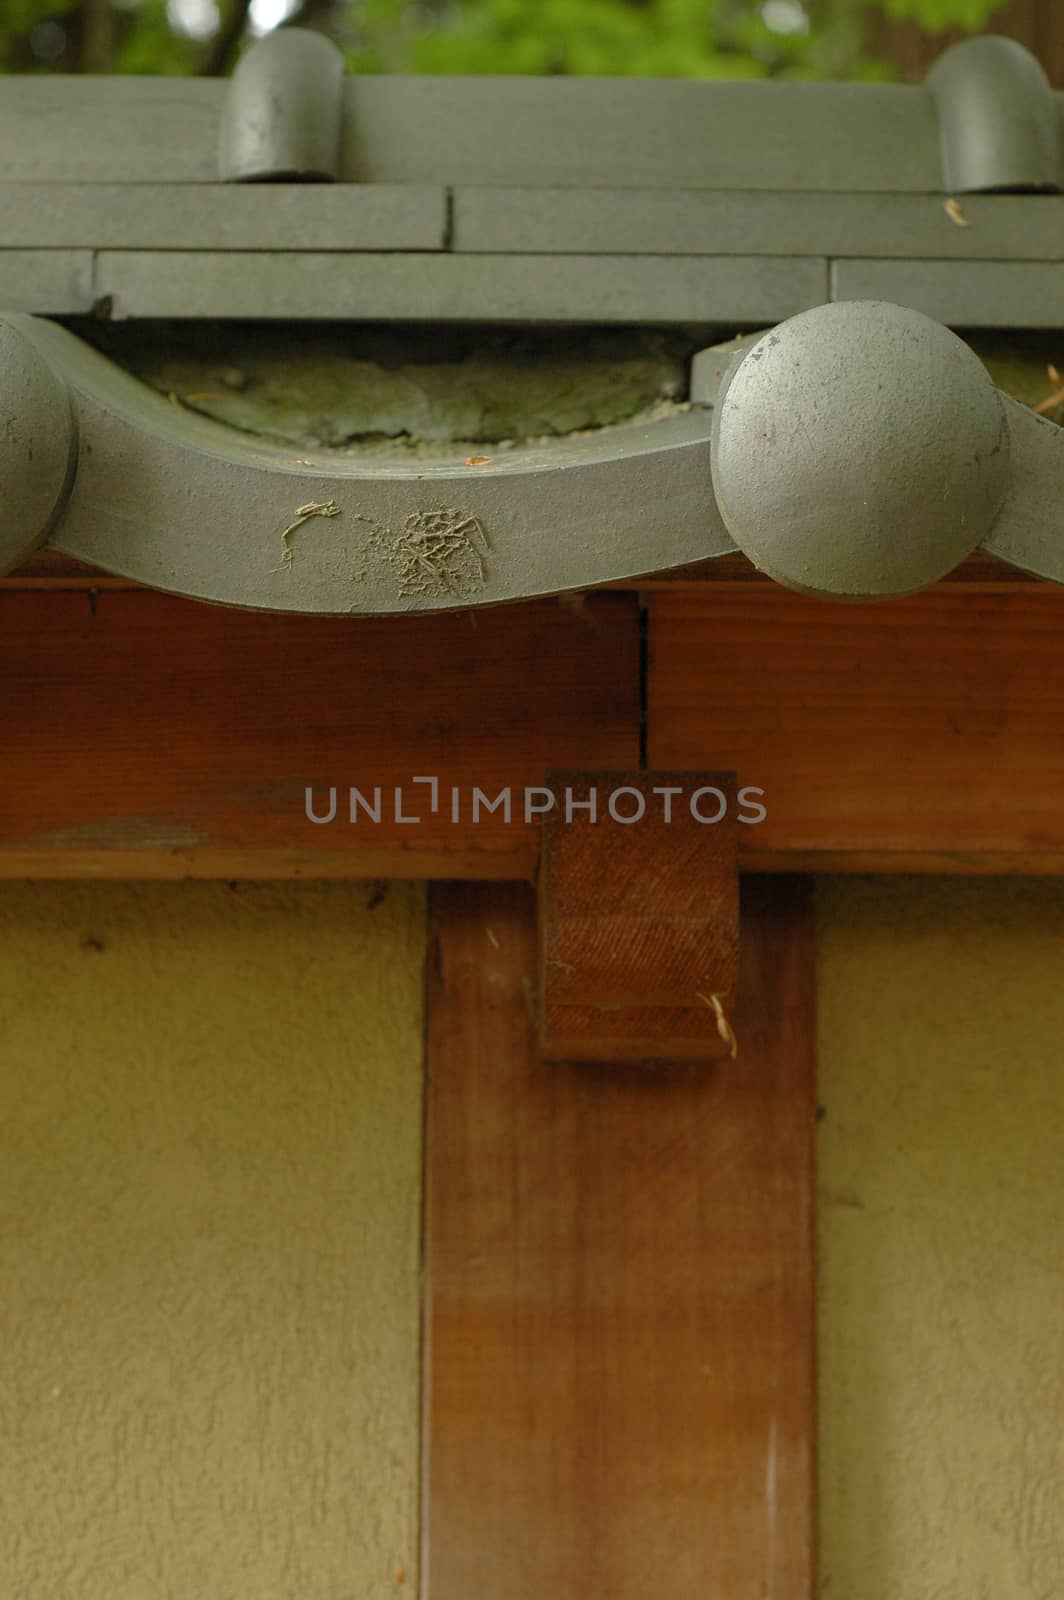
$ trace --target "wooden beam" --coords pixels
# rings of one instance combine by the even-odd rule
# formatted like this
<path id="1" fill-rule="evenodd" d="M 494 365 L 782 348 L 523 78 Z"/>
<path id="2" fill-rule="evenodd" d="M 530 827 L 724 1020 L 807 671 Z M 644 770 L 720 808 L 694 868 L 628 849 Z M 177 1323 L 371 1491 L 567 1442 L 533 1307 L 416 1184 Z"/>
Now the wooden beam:
<path id="1" fill-rule="evenodd" d="M 742 828 L 740 859 L 745 870 L 1064 872 L 1064 590 L 1048 584 L 1007 592 L 956 592 L 948 587 L 876 606 L 849 606 L 803 598 L 770 585 L 743 593 L 707 587 L 703 591 L 649 596 L 648 758 L 651 768 L 720 764 L 738 772 L 741 783 L 765 789 L 766 821 Z"/>
<path id="2" fill-rule="evenodd" d="M 776 1600 L 808 1600 L 812 1593 L 814 1468 L 812 1185 L 814 982 L 811 915 L 805 886 L 791 879 L 744 884 L 741 973 L 735 1015 L 739 1061 L 652 1068 L 540 1064 L 532 1018 L 536 947 L 534 896 L 525 886 L 444 885 L 434 889 L 428 1011 L 427 1276 L 428 1309 L 427 1594 L 431 1600 L 544 1600 L 544 1596 L 774 1596 Z"/>
<path id="3" fill-rule="evenodd" d="M 538 853 L 538 817 L 526 817 L 520 790 L 559 766 L 630 767 L 638 762 L 640 643 L 636 601 L 624 594 L 419 618 L 342 620 L 232 611 L 145 591 L 54 592 L 0 591 L 0 731 L 6 772 L 0 795 L 0 875 L 5 876 L 532 876 Z M 474 787 L 493 799 L 504 785 L 515 790 L 511 818 L 484 810 L 473 820 Z M 379 798 L 379 823 L 358 806 L 356 824 L 349 823 L 348 787 Z M 336 788 L 336 818 L 328 824 L 308 821 L 304 791 L 312 787 L 316 814 L 327 815 L 331 788 Z M 438 778 L 437 811 L 432 813 L 430 787 L 411 780 Z M 459 791 L 458 821 L 452 810 L 451 788 Z"/>
<path id="4" fill-rule="evenodd" d="M 685 588 L 700 590 L 706 583 L 740 588 L 763 588 L 774 581 L 754 567 L 739 551 L 640 579 L 636 585 L 630 580 L 609 587 L 624 590 L 636 588 L 646 594 L 663 589 L 672 592 Z M 115 578 L 57 550 L 42 549 L 26 560 L 18 570 L 0 580 L 0 591 L 33 587 L 80 588 L 84 590 L 103 587 L 141 588 L 133 579 Z M 975 586 L 982 591 L 988 586 L 1009 590 L 1047 582 L 986 553 L 976 553 L 961 564 L 941 582 L 951 588 Z"/>
<path id="5" fill-rule="evenodd" d="M 637 586 L 643 595 L 659 591 L 675 593 L 685 590 L 702 591 L 705 585 L 713 585 L 715 590 L 732 590 L 741 593 L 774 587 L 774 580 L 755 568 L 745 555 L 737 551 L 641 579 Z M 990 554 L 980 551 L 967 558 L 928 592 L 995 589 L 1003 592 L 1028 589 L 1033 585 L 1046 585 L 1048 580 L 1029 574 Z M 57 563 L 70 559 L 54 553 L 51 558 Z"/>
<path id="6" fill-rule="evenodd" d="M 223 611 L 81 573 L 0 586 L 0 718 L 7 780 L 0 795 L 0 876 L 532 876 L 538 856 L 537 820 L 523 821 L 518 791 L 565 765 L 628 770 L 639 761 L 639 613 L 634 595 L 618 593 L 435 617 L 353 621 Z M 719 581 L 648 593 L 647 753 L 650 769 L 729 767 L 744 785 L 765 788 L 766 822 L 739 827 L 743 871 L 1064 872 L 1064 591 L 1054 585 L 977 579 L 878 606 L 839 606 L 791 595 L 764 581 Z M 466 795 L 459 823 L 442 810 L 413 826 L 389 818 L 392 788 L 422 774 Z M 382 792 L 381 824 L 343 822 L 349 785 Z M 491 795 L 508 785 L 517 793 L 518 814 L 469 816 L 471 785 Z M 340 820 L 327 826 L 306 821 L 305 785 L 323 802 L 336 784 Z"/>

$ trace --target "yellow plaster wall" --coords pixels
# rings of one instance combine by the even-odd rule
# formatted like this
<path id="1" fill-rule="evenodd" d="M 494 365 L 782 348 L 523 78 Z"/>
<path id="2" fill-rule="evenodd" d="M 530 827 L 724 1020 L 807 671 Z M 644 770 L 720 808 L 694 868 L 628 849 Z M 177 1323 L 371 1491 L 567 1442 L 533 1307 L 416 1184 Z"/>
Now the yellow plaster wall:
<path id="1" fill-rule="evenodd" d="M 423 892 L 394 884 L 372 910 L 367 885 L 299 886 L 0 884 L 0 1597 L 4 1600 L 349 1600 L 416 1593 L 419 1450 L 419 1305 Z"/>
<path id="2" fill-rule="evenodd" d="M 423 893 L 395 884 L 371 910 L 368 886 L 66 885 L 0 886 L 0 1598 L 13 1600 L 350 1600 L 416 1593 L 419 1407 L 419 1256 Z M 829 1600 L 1059 1600 L 1064 1575 L 1064 885 L 1023 881 L 838 880 L 819 885 L 822 1594 Z"/>
<path id="3" fill-rule="evenodd" d="M 819 886 L 820 1213 L 821 1591 L 827 1600 L 1059 1600 L 1064 1594 L 1064 883 L 882 879 L 825 882 Z"/>

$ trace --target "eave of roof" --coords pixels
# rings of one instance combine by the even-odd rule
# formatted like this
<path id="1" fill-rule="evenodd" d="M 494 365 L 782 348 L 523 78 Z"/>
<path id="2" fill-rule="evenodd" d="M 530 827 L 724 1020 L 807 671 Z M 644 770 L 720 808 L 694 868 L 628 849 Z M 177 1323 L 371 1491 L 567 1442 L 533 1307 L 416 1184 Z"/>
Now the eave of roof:
<path id="1" fill-rule="evenodd" d="M 0 305 L 37 314 L 136 317 L 753 325 L 778 321 L 830 299 L 881 298 L 902 302 L 957 327 L 1064 325 L 1064 104 L 1032 57 L 1010 41 L 979 38 L 946 53 L 924 87 L 622 79 L 343 78 L 325 40 L 291 28 L 254 45 L 232 80 L 7 78 L 0 93 Z"/>

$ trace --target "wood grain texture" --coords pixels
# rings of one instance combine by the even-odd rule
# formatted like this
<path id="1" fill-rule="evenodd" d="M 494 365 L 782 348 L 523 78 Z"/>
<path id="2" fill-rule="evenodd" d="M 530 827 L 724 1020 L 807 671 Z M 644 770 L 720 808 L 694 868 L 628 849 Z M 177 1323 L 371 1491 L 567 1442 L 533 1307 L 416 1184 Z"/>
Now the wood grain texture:
<path id="1" fill-rule="evenodd" d="M 519 795 L 509 823 L 500 812 L 472 821 L 471 789 L 540 783 L 548 769 L 591 758 L 601 767 L 629 767 L 639 759 L 639 622 L 633 598 L 614 594 L 567 606 L 554 601 L 448 616 L 349 621 L 238 612 L 142 591 L 0 592 L 0 735 L 5 753 L 5 781 L 0 796 L 0 876 L 345 876 L 532 876 L 538 853 L 538 820 L 525 821 Z M 381 792 L 381 822 L 348 823 L 348 788 Z M 318 814 L 328 815 L 328 789 L 337 788 L 337 819 L 325 825 L 308 821 L 304 798 L 309 784 Z M 439 811 L 432 816 L 427 786 L 410 786 L 419 774 L 439 778 Z M 404 786 L 403 814 L 423 817 L 418 826 L 395 819 L 394 787 Z M 460 789 L 459 821 L 452 821 L 450 786 Z"/>
<path id="2" fill-rule="evenodd" d="M 744 594 L 711 590 L 649 596 L 648 750 L 650 767 L 720 763 L 766 791 L 767 821 L 744 829 L 740 862 L 746 870 L 805 870 L 1064 871 L 1064 590 L 1033 585 L 1013 592 L 955 592 L 947 587 L 881 606 L 846 606 L 797 596 L 771 586 Z"/>
<path id="3" fill-rule="evenodd" d="M 718 1029 L 709 996 L 729 1007 L 735 985 L 739 946 L 738 809 L 734 773 L 553 773 L 548 782 L 555 804 L 544 820 L 539 879 L 540 962 L 538 984 L 541 1053 L 549 1059 L 595 1061 L 704 1060 L 728 1054 L 728 1043 Z"/>
<path id="4" fill-rule="evenodd" d="M 489 814 L 454 825 L 445 809 L 414 827 L 392 821 L 351 827 L 343 819 L 347 785 L 382 788 L 385 819 L 393 785 L 435 770 L 443 785 L 537 785 L 552 768 L 580 763 L 617 771 L 639 759 L 639 617 L 635 596 L 620 593 L 433 618 L 350 621 L 235 613 L 71 573 L 0 588 L 0 715 L 7 781 L 0 796 L 0 876 L 375 876 L 532 877 L 538 857 L 537 822 Z M 849 607 L 792 596 L 769 583 L 738 579 L 646 593 L 650 658 L 647 716 L 650 768 L 726 766 L 766 792 L 767 822 L 741 828 L 740 867 L 746 871 L 1064 872 L 1064 591 L 1045 583 L 957 582 L 885 606 Z M 303 789 L 312 784 L 320 806 L 335 783 L 340 821 L 324 827 L 306 822 Z"/>
<path id="5" fill-rule="evenodd" d="M 444 885 L 433 891 L 428 1043 L 427 1254 L 429 1304 L 428 1593 L 432 1600 L 543 1600 L 544 1596 L 608 1595 L 611 1600 L 743 1596 L 806 1600 L 812 1593 L 813 1405 L 812 1177 L 813 1069 L 813 944 L 806 886 L 789 879 L 744 883 L 742 967 L 735 1017 L 742 1047 L 739 1062 L 654 1068 L 542 1065 L 536 1052 L 530 1005 L 536 958 L 534 895 L 525 886 Z"/>
<path id="6" fill-rule="evenodd" d="M 773 585 L 774 581 L 767 574 L 756 569 L 745 555 L 737 551 L 687 566 L 641 578 L 638 583 L 639 592 L 649 593 L 659 590 L 675 592 L 685 589 L 699 590 L 708 583 L 719 589 L 759 590 Z M 1049 581 L 1022 571 L 992 555 L 980 551 L 968 557 L 927 592 L 935 592 L 943 587 L 953 591 L 971 588 L 984 591 L 989 587 L 1004 591 L 1029 588 Z M 62 570 L 61 563 L 70 559 L 55 552 L 46 553 L 47 560 L 54 562 L 57 573 Z M 28 571 L 41 568 L 42 556 L 38 554 Z"/>
<path id="7" fill-rule="evenodd" d="M 45 548 L 34 553 L 15 572 L 0 580 L 0 589 L 54 584 L 58 587 L 103 587 L 140 588 L 134 580 L 112 577 L 60 551 Z M 763 588 L 773 581 L 758 571 L 743 554 L 737 552 L 638 579 L 638 589 L 643 593 L 663 588 L 670 591 L 691 586 L 698 588 L 707 583 Z M 993 556 L 981 552 L 969 557 L 941 582 L 950 586 L 993 586 L 1001 590 L 1048 582 L 1021 571 Z M 607 587 L 631 590 L 633 586 L 631 579 Z"/>

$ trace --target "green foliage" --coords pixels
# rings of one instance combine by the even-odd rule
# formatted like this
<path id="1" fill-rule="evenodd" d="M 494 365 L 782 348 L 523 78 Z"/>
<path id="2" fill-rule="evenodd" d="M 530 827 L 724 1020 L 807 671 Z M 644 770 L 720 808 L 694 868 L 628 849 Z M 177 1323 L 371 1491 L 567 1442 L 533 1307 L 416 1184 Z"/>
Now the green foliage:
<path id="1" fill-rule="evenodd" d="M 762 21 L 762 6 L 745 0 L 641 0 L 461 0 L 431 14 L 402 0 L 372 0 L 358 12 L 359 45 L 352 53 L 353 66 L 362 71 L 397 70 L 431 73 L 507 73 L 721 77 L 752 77 L 785 70 L 803 60 L 805 38 L 773 31 Z"/>
<path id="2" fill-rule="evenodd" d="M 934 33 L 956 25 L 974 32 L 984 28 L 994 15 L 1003 9 L 1004 0 L 881 0 L 883 11 L 893 20 L 916 20 L 927 32 Z"/>
<path id="3" fill-rule="evenodd" d="M 174 32 L 168 19 L 166 0 L 137 0 L 135 6 L 127 9 L 127 17 L 132 10 L 133 24 L 123 31 L 115 53 L 112 71 L 134 75 L 189 75 L 197 71 L 198 49 L 193 41 Z"/>
<path id="4" fill-rule="evenodd" d="M 355 70 L 433 73 L 548 73 L 712 77 L 890 77 L 890 65 L 868 59 L 862 48 L 864 15 L 874 0 L 698 0 L 420 0 L 365 0 L 349 12 L 358 42 L 349 52 Z M 984 25 L 1003 0 L 881 0 L 882 8 L 895 18 L 913 18 L 931 31 L 955 24 L 975 30 Z"/>
<path id="5" fill-rule="evenodd" d="M 4 36 L 17 36 L 27 33 L 40 22 L 65 17 L 78 10 L 78 0 L 5 0 L 0 15 L 0 33 Z"/>
<path id="6" fill-rule="evenodd" d="M 889 65 L 868 59 L 862 48 L 863 14 L 873 0 L 312 0 L 307 17 L 342 43 L 355 70 L 430 73 L 633 75 L 703 77 L 890 77 Z M 110 40 L 108 70 L 144 74 L 188 73 L 198 70 L 204 46 L 174 30 L 165 0 L 0 0 L 0 71 L 83 70 L 87 16 L 107 13 Z M 954 24 L 977 31 L 1001 8 L 1002 0 L 879 0 L 889 17 L 915 20 L 932 32 Z M 224 12 L 240 0 L 218 0 Z"/>
<path id="7" fill-rule="evenodd" d="M 85 0 L 0 0 L 0 71 L 68 71 L 82 68 L 80 56 L 86 8 Z M 195 42 L 174 31 L 167 13 L 166 0 L 113 0 L 109 7 L 110 34 L 113 42 L 107 71 L 151 75 L 183 75 L 197 71 L 198 49 Z"/>

